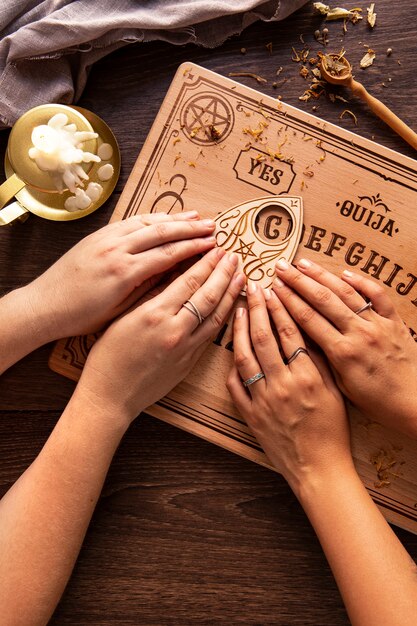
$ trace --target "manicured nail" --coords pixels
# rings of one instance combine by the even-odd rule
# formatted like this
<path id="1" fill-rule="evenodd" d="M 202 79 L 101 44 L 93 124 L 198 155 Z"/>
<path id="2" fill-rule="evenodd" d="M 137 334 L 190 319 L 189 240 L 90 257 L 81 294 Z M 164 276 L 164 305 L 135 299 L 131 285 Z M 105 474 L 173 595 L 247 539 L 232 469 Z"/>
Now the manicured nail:
<path id="1" fill-rule="evenodd" d="M 265 288 L 264 290 L 264 294 L 265 300 L 269 300 L 271 297 L 271 292 L 269 288 Z"/>
<path id="2" fill-rule="evenodd" d="M 248 280 L 247 283 L 247 290 L 250 295 L 255 294 L 257 290 L 257 285 L 254 281 L 250 280 Z"/>
<path id="3" fill-rule="evenodd" d="M 235 265 L 237 265 L 238 259 L 238 257 L 236 253 L 232 252 L 233 253 L 229 253 L 228 258 L 229 256 L 229 261 L 233 263 Z"/>
<path id="4" fill-rule="evenodd" d="M 273 282 L 274 285 L 278 287 L 283 287 L 284 285 L 283 281 L 277 277 L 276 277 Z"/>
<path id="5" fill-rule="evenodd" d="M 343 275 L 345 275 L 347 277 L 352 277 L 354 274 L 348 270 L 343 270 Z"/>
<path id="6" fill-rule="evenodd" d="M 297 262 L 297 266 L 301 268 L 306 269 L 310 268 L 312 265 L 312 264 L 309 260 L 302 258 Z"/>
<path id="7" fill-rule="evenodd" d="M 245 315 L 246 309 L 242 307 L 238 307 L 235 312 L 235 316 L 237 319 L 241 318 Z"/>
<path id="8" fill-rule="evenodd" d="M 211 243 L 215 243 L 216 241 L 216 237 L 211 235 L 209 236 L 204 237 L 204 240 Z"/>
<path id="9" fill-rule="evenodd" d="M 215 228 L 215 224 L 214 220 L 210 219 L 205 219 L 201 222 L 206 226 L 213 229 Z"/>
<path id="10" fill-rule="evenodd" d="M 198 217 L 199 217 L 199 213 L 196 211 L 190 211 L 186 212 L 183 212 L 181 215 L 182 218 L 189 219 L 194 219 Z"/>
<path id="11" fill-rule="evenodd" d="M 276 262 L 276 267 L 280 270 L 285 270 L 289 268 L 289 266 L 288 262 L 284 259 L 279 259 L 277 263 Z"/>

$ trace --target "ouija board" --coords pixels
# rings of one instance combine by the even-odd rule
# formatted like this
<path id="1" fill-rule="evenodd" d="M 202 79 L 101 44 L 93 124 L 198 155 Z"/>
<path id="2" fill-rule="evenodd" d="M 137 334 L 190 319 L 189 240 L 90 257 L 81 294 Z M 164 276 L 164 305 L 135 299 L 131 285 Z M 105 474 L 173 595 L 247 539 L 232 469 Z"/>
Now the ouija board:
<path id="1" fill-rule="evenodd" d="M 252 244 L 257 234 L 268 244 L 275 239 L 284 240 L 299 226 L 297 257 L 308 257 L 336 273 L 347 267 L 372 278 L 385 286 L 413 336 L 417 340 L 417 247 L 415 243 L 417 219 L 416 203 L 417 177 L 414 161 L 340 128 L 193 64 L 183 64 L 178 70 L 112 217 L 119 220 L 140 212 L 175 212 L 198 209 L 202 216 L 220 220 L 233 208 L 246 204 L 267 209 L 249 228 L 240 230 L 234 244 L 244 264 L 258 255 Z M 190 375 L 163 399 L 148 409 L 148 413 L 263 465 L 269 466 L 267 458 L 231 402 L 225 383 L 232 361 L 231 324 L 227 322 Z M 417 442 L 385 428 L 349 407 L 352 429 L 352 446 L 357 469 L 371 495 L 388 520 L 417 533 Z M 63 339 L 56 346 L 50 360 L 51 368 L 77 381 L 95 336 Z M 287 203 L 297 198 L 305 214 L 286 214 Z M 278 204 L 269 206 L 268 198 L 282 199 L 280 216 L 274 212 Z"/>

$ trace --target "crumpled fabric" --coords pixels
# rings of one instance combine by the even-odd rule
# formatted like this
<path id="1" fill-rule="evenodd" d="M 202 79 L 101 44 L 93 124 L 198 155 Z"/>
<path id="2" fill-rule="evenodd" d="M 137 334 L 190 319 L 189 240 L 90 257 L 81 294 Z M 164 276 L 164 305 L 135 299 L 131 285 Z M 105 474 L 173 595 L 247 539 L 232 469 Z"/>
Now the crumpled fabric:
<path id="1" fill-rule="evenodd" d="M 257 20 L 274 21 L 283 19 L 304 4 L 307 0 L 217 0 L 208 1 L 195 0 L 0 0 L 0 126 L 10 126 L 28 109 L 41 104 L 55 102 L 69 104 L 78 100 L 83 92 L 92 63 L 126 44 L 159 40 L 182 45 L 190 42 L 211 48 L 219 45 Z"/>

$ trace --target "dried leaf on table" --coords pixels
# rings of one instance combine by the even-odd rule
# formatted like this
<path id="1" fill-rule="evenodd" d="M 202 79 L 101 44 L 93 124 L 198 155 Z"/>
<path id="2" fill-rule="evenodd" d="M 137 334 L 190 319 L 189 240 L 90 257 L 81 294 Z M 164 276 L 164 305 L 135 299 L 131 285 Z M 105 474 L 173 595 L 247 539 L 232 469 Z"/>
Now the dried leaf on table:
<path id="1" fill-rule="evenodd" d="M 375 59 L 376 55 L 375 51 L 371 49 L 368 49 L 367 53 L 364 55 L 360 62 L 360 67 L 363 69 L 368 67 L 372 65 Z"/>
<path id="2" fill-rule="evenodd" d="M 367 21 L 370 27 L 373 29 L 376 23 L 376 18 L 377 16 L 374 10 L 375 4 L 376 3 L 372 3 L 367 9 Z"/>
<path id="3" fill-rule="evenodd" d="M 361 9 L 357 8 L 350 10 L 338 7 L 331 8 L 327 5 L 321 2 L 314 2 L 313 6 L 315 10 L 326 17 L 326 20 L 335 20 L 342 19 L 351 21 L 355 23 L 363 17 L 360 15 Z"/>

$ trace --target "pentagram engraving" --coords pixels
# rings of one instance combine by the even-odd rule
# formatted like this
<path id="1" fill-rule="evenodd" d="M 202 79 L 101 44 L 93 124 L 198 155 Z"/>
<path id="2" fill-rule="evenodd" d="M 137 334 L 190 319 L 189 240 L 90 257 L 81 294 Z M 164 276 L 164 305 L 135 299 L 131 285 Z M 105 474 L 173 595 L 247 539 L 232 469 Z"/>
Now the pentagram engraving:
<path id="1" fill-rule="evenodd" d="M 252 250 L 255 241 L 250 242 L 252 243 L 246 244 L 240 237 L 239 239 L 240 247 L 233 250 L 237 253 L 241 254 L 243 261 L 246 261 L 248 256 L 251 256 L 256 257 L 256 255 Z"/>
<path id="2" fill-rule="evenodd" d="M 181 128 L 184 133 L 191 141 L 200 145 L 211 145 L 220 143 L 228 136 L 232 129 L 234 124 L 234 115 L 233 110 L 228 101 L 211 92 L 196 94 L 186 102 L 181 111 Z"/>

